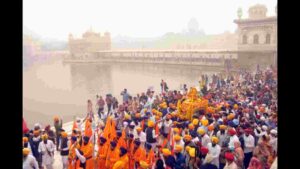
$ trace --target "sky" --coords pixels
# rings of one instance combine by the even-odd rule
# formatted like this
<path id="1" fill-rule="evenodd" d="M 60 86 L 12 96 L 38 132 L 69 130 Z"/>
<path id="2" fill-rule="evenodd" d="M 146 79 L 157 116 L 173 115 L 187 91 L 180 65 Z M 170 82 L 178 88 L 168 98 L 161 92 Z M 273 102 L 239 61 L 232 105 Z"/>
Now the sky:
<path id="1" fill-rule="evenodd" d="M 44 38 L 48 38 L 60 40 L 67 40 L 69 33 L 71 33 L 76 37 L 81 37 L 81 34 L 91 28 L 96 32 L 104 33 L 106 31 L 110 32 L 112 37 L 119 36 L 139 37 L 148 38 L 158 37 L 163 35 L 168 32 L 181 32 L 187 29 L 187 24 L 191 18 L 195 18 L 199 24 L 199 28 L 204 30 L 205 34 L 218 34 L 227 31 L 234 32 L 236 28 L 236 24 L 232 21 L 237 18 L 237 10 L 240 6 L 243 11 L 243 18 L 247 18 L 249 7 L 256 4 L 264 4 L 268 9 L 267 16 L 275 15 L 275 8 L 277 4 L 277 0 L 23 0 L 23 25 Z"/>

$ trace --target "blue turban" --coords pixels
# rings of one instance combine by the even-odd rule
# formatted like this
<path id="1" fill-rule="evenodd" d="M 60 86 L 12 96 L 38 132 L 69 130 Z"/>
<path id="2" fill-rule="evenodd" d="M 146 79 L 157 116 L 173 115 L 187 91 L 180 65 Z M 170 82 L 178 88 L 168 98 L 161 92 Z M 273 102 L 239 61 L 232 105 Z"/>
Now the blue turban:
<path id="1" fill-rule="evenodd" d="M 197 132 L 194 130 L 190 132 L 190 134 L 194 139 L 197 135 Z"/>
<path id="2" fill-rule="evenodd" d="M 135 126 L 130 124 L 129 127 L 130 129 L 134 129 Z"/>
<path id="3" fill-rule="evenodd" d="M 122 156 L 127 153 L 127 149 L 123 147 L 120 147 L 121 156 Z"/>
<path id="4" fill-rule="evenodd" d="M 121 137 L 122 136 L 122 132 L 119 130 L 116 132 L 118 137 Z"/>
<path id="5" fill-rule="evenodd" d="M 84 136 L 83 139 L 85 142 L 88 142 L 90 138 L 88 136 Z"/>
<path id="6" fill-rule="evenodd" d="M 75 142 L 76 140 L 77 142 L 77 137 L 76 136 L 72 136 L 71 139 L 71 140 Z"/>
<path id="7" fill-rule="evenodd" d="M 239 125 L 239 123 L 238 119 L 233 119 L 233 122 L 235 126 Z"/>
<path id="8" fill-rule="evenodd" d="M 131 132 L 129 135 L 130 138 L 133 138 L 134 136 Z"/>
<path id="9" fill-rule="evenodd" d="M 101 136 L 100 139 L 101 142 L 104 143 L 107 141 L 106 138 L 105 138 Z"/>
<path id="10" fill-rule="evenodd" d="M 150 150 L 152 147 L 152 145 L 147 143 L 146 144 L 145 146 L 147 150 Z"/>
<path id="11" fill-rule="evenodd" d="M 141 143 L 139 139 L 136 139 L 134 142 L 135 145 L 139 146 Z"/>
<path id="12" fill-rule="evenodd" d="M 115 141 L 111 141 L 110 144 L 112 147 L 116 147 L 117 143 Z"/>
<path id="13" fill-rule="evenodd" d="M 233 127 L 236 125 L 232 122 L 234 121 L 228 121 L 228 126 Z"/>

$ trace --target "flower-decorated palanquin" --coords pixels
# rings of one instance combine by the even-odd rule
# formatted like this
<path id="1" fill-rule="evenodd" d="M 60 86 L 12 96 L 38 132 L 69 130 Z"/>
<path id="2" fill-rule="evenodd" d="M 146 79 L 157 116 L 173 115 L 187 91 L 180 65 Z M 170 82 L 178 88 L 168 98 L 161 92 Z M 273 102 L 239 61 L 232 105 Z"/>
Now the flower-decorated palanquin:
<path id="1" fill-rule="evenodd" d="M 204 98 L 200 98 L 200 97 L 196 88 L 192 87 L 191 86 L 189 93 L 188 91 L 187 97 L 182 103 L 179 101 L 178 100 L 177 110 L 178 108 L 178 113 L 182 116 L 187 120 L 191 120 L 194 113 L 196 109 L 202 109 L 206 111 L 206 110 L 208 107 L 208 100 Z"/>

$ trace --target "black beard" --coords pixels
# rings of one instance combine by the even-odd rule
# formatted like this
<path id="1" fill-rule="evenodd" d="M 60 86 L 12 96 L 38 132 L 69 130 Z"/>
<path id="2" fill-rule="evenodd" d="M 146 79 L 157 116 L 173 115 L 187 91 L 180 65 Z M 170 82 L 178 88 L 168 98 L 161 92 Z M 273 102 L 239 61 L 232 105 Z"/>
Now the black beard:
<path id="1" fill-rule="evenodd" d="M 42 141 L 46 144 L 47 144 L 47 140 Z"/>

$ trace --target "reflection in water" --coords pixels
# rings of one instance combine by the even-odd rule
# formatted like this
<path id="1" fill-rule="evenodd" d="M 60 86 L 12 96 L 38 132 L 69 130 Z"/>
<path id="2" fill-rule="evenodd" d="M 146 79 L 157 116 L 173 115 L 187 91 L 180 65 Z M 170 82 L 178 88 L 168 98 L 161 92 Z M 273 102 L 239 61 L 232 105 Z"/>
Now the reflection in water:
<path id="1" fill-rule="evenodd" d="M 186 66 L 172 65 L 125 63 L 92 63 L 63 64 L 61 60 L 46 63 L 36 66 L 23 73 L 23 87 L 24 91 L 23 96 L 23 113 L 25 118 L 31 127 L 37 120 L 43 124 L 49 123 L 52 124 L 52 117 L 59 112 L 59 115 L 62 116 L 65 122 L 72 120 L 74 115 L 85 116 L 86 104 L 87 99 L 91 99 L 94 104 L 96 100 L 96 94 L 104 95 L 110 93 L 117 97 L 120 102 L 121 100 L 120 92 L 126 87 L 131 95 L 146 91 L 148 87 L 153 86 L 155 91 L 159 92 L 161 79 L 165 80 L 171 89 L 180 89 L 180 86 L 185 83 L 189 86 L 197 86 L 202 73 L 203 74 L 221 73 L 221 69 L 197 66 Z"/>

